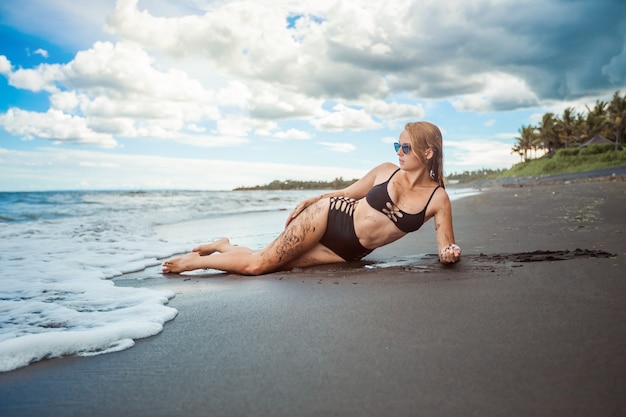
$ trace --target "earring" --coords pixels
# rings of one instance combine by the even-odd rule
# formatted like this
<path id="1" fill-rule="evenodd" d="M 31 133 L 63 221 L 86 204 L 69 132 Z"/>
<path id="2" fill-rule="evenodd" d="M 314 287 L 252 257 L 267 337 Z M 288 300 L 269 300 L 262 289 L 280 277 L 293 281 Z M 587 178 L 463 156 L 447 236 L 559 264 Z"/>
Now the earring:
<path id="1" fill-rule="evenodd" d="M 433 181 L 435 178 L 435 174 L 434 170 L 431 169 L 430 172 L 430 177 Z"/>

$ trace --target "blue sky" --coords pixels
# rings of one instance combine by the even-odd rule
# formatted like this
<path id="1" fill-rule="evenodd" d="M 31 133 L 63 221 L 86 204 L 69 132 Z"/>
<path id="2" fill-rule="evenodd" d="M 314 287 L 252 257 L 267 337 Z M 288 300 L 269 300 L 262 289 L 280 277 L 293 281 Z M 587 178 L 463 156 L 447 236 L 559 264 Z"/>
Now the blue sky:
<path id="1" fill-rule="evenodd" d="M 188 189 L 223 189 L 266 183 L 276 179 L 326 180 L 358 177 L 377 164 L 397 160 L 391 144 L 408 121 L 427 120 L 438 124 L 444 133 L 444 170 L 448 173 L 485 168 L 507 168 L 520 160 L 510 152 L 521 125 L 536 124 L 539 117 L 549 111 L 559 114 L 568 106 L 582 112 L 598 100 L 608 100 L 616 90 L 626 91 L 626 3 L 622 0 L 448 0 L 322 1 L 93 0 L 85 3 L 68 0 L 26 0 L 0 3 L 0 190 L 117 189 L 183 188 Z"/>

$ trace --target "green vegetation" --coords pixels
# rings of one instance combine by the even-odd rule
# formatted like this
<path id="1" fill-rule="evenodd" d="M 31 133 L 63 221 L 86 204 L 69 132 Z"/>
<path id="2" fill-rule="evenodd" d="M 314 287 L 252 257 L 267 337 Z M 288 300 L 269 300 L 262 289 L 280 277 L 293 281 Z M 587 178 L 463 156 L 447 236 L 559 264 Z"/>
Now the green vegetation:
<path id="1" fill-rule="evenodd" d="M 329 182 L 325 181 L 303 181 L 287 180 L 283 181 L 275 180 L 268 184 L 264 185 L 259 185 L 252 187 L 239 187 L 234 190 L 237 191 L 260 190 L 332 190 L 341 189 L 346 187 L 357 181 L 357 179 L 349 180 L 344 180 L 341 176 Z"/>
<path id="2" fill-rule="evenodd" d="M 574 148 L 560 149 L 553 155 L 546 155 L 540 158 L 529 160 L 515 165 L 502 173 L 502 177 L 531 176 L 551 175 L 555 174 L 584 172 L 617 166 L 626 165 L 626 149 L 615 150 L 614 145 L 593 145 L 583 148 Z"/>
<path id="3" fill-rule="evenodd" d="M 609 103 L 597 100 L 593 108 L 586 107 L 588 112 L 574 114 L 574 108 L 567 108 L 560 117 L 552 113 L 544 114 L 538 126 L 522 126 L 519 131 L 520 135 L 516 138 L 517 142 L 511 151 L 520 155 L 523 161 L 503 173 L 502 177 L 551 175 L 551 174 L 584 172 L 616 166 L 626 165 L 626 152 L 622 145 L 626 132 L 626 93 L 623 97 L 617 90 Z M 610 141 L 608 145 L 598 145 L 580 146 L 591 140 Z M 530 158 L 534 155 L 543 155 L 538 158 Z"/>
<path id="4" fill-rule="evenodd" d="M 515 165 L 509 169 L 496 170 L 484 169 L 470 172 L 466 171 L 460 174 L 455 173 L 447 177 L 447 182 L 463 184 L 479 181 L 510 177 L 534 177 L 547 175 L 586 172 L 607 168 L 626 165 L 626 149 L 622 148 L 615 150 L 614 144 L 606 145 L 592 145 L 581 148 L 569 148 L 561 149 L 552 154 L 547 154 L 540 158 L 530 159 Z"/>
<path id="5" fill-rule="evenodd" d="M 465 171 L 462 173 L 454 173 L 446 177 L 446 182 L 453 184 L 459 183 L 460 184 L 468 183 L 476 181 L 485 180 L 496 179 L 502 177 L 507 170 L 505 169 L 480 169 L 482 170 L 470 171 Z"/>
<path id="6" fill-rule="evenodd" d="M 623 97 L 618 90 L 610 102 L 596 101 L 595 106 L 591 110 L 587 105 L 587 112 L 574 114 L 574 109 L 570 107 L 565 109 L 561 117 L 552 113 L 544 114 L 538 126 L 522 126 L 519 131 L 520 135 L 516 138 L 517 142 L 511 151 L 519 154 L 523 162 L 528 160 L 533 153 L 554 155 L 558 150 L 577 147 L 589 140 L 599 136 L 613 142 L 615 150 L 621 149 L 626 130 L 626 93 Z"/>

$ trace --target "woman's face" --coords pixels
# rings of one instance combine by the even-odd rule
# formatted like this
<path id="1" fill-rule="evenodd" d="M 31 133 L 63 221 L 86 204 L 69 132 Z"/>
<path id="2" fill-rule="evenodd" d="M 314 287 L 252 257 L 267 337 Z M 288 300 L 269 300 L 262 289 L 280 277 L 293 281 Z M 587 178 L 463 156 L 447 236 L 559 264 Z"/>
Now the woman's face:
<path id="1" fill-rule="evenodd" d="M 403 130 L 399 137 L 399 142 L 400 146 L 397 152 L 397 155 L 399 159 L 399 166 L 409 168 L 416 166 L 419 161 L 414 152 L 412 148 L 411 138 L 409 134 L 406 130 Z M 408 149 L 408 153 L 403 152 Z"/>

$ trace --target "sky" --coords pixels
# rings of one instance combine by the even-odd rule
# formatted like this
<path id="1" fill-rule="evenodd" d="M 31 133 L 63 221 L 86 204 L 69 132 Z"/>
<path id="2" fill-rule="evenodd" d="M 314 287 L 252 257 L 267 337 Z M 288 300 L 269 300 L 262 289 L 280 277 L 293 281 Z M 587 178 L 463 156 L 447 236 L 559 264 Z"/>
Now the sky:
<path id="1" fill-rule="evenodd" d="M 522 125 L 536 125 L 545 112 L 560 114 L 569 106 L 581 112 L 599 100 L 608 101 L 616 90 L 626 91 L 626 2 L 622 0 L 322 0 L 311 1 L 143 0 L 26 0 L 0 2 L 0 191 L 31 191 L 97 189 L 194 189 L 223 190 L 269 183 L 274 180 L 325 180 L 358 178 L 380 163 L 398 161 L 392 145 L 407 122 L 425 120 L 439 125 L 444 136 L 444 173 L 506 168 L 521 161 L 511 150 Z"/>

